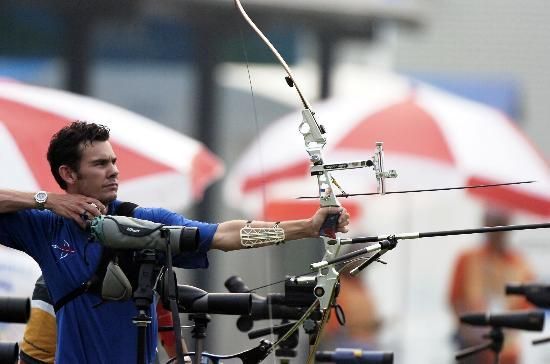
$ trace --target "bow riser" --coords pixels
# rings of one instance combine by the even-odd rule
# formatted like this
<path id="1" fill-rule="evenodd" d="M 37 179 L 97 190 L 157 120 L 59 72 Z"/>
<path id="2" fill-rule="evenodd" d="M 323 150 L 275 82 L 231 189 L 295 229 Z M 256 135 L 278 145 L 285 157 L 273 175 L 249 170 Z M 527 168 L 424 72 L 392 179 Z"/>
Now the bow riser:
<path id="1" fill-rule="evenodd" d="M 299 130 L 302 134 L 304 139 L 306 150 L 310 157 L 311 165 L 310 169 L 312 173 L 323 165 L 322 150 L 326 143 L 326 138 L 322 135 L 324 131 L 323 127 L 318 124 L 311 110 L 305 109 L 301 111 L 303 119 L 299 126 Z M 330 308 L 334 289 L 339 279 L 339 274 L 335 269 L 331 267 L 324 272 L 320 269 L 317 274 L 317 284 L 315 288 L 314 293 L 320 302 L 320 307 L 323 312 Z M 340 244 L 336 237 L 336 229 L 338 222 L 339 214 L 333 214 L 328 216 L 321 229 L 321 235 L 324 245 L 325 251 L 323 259 L 324 260 L 337 258 L 340 248 Z M 328 170 L 324 170 L 316 173 L 321 207 L 339 207 L 341 206 L 334 192 L 332 184 L 332 178 Z"/>

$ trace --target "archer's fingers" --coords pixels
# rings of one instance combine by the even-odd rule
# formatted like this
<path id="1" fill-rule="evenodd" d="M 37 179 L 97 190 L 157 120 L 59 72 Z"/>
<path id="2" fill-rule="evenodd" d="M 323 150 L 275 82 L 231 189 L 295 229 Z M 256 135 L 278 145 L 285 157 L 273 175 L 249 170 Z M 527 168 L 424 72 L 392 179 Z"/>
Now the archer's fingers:
<path id="1" fill-rule="evenodd" d="M 98 205 L 94 203 L 88 203 L 86 202 L 81 205 L 82 211 L 81 210 L 81 215 L 86 215 L 91 218 L 96 217 L 102 215 L 102 213 Z"/>
<path id="2" fill-rule="evenodd" d="M 340 211 L 340 215 L 338 221 L 339 224 L 345 224 L 349 223 L 350 216 L 346 209 L 341 208 L 343 209 Z"/>
<path id="3" fill-rule="evenodd" d="M 346 233 L 350 230 L 346 227 L 341 227 L 337 229 L 337 231 L 342 233 Z"/>
<path id="4" fill-rule="evenodd" d="M 79 214 L 71 213 L 70 214 L 70 218 L 76 222 L 82 229 L 85 229 L 87 224 L 87 220 L 83 219 L 83 216 Z"/>
<path id="5" fill-rule="evenodd" d="M 338 221 L 338 225 L 342 227 L 346 226 L 349 224 L 350 220 L 350 216 L 348 212 L 344 209 L 340 214 Z"/>
<path id="6" fill-rule="evenodd" d="M 104 214 L 107 212 L 107 208 L 106 207 L 103 203 L 96 199 L 91 199 L 90 197 L 87 201 L 88 204 L 98 210 L 100 214 Z M 94 214 L 94 216 L 98 216 L 96 215 Z"/>
<path id="7" fill-rule="evenodd" d="M 345 210 L 341 207 L 338 207 L 333 206 L 329 207 L 320 207 L 319 210 L 328 215 L 329 214 L 334 214 L 341 213 L 341 211 Z"/>

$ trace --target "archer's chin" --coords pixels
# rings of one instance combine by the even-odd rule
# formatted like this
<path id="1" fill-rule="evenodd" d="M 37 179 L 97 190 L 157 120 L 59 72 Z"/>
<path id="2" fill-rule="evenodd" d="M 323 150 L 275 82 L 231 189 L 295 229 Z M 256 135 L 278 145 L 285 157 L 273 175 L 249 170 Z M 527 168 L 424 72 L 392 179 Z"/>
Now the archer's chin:
<path id="1" fill-rule="evenodd" d="M 114 192 L 110 192 L 112 193 L 105 194 L 104 198 L 102 200 L 103 203 L 107 203 L 107 204 L 112 202 L 117 199 L 118 192 L 116 191 Z"/>

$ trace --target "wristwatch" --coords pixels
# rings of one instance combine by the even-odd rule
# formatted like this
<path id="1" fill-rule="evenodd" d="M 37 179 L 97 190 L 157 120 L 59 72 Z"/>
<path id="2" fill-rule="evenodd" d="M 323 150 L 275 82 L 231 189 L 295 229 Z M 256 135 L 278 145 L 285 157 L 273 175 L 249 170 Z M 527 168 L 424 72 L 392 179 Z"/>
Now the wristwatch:
<path id="1" fill-rule="evenodd" d="M 48 196 L 47 192 L 45 191 L 38 191 L 34 196 L 35 204 L 35 208 L 40 210 L 44 210 L 45 208 L 45 203 L 47 202 Z"/>

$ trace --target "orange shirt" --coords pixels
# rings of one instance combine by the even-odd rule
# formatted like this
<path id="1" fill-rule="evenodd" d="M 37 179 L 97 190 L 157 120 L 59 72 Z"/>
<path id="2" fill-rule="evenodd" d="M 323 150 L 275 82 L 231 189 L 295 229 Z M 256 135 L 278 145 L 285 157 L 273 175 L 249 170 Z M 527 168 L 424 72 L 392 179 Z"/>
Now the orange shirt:
<path id="1" fill-rule="evenodd" d="M 340 335 L 342 333 L 354 341 L 372 345 L 375 340 L 380 324 L 374 300 L 372 296 L 359 277 L 352 277 L 348 275 L 342 275 L 340 281 L 340 290 L 337 298 L 337 302 L 342 308 L 345 314 L 346 320 L 345 326 L 341 327 L 336 318 L 336 316 L 333 311 L 324 331 L 328 335 Z M 341 328 L 345 332 L 340 332 Z"/>
<path id="2" fill-rule="evenodd" d="M 484 246 L 469 250 L 461 254 L 457 260 L 451 280 L 451 287 L 449 300 L 454 312 L 457 317 L 466 312 L 499 312 L 532 308 L 524 297 L 518 296 L 505 296 L 505 287 L 506 283 L 525 283 L 533 280 L 534 276 L 529 266 L 519 253 L 513 251 L 495 252 Z M 516 364 L 519 359 L 519 347 L 514 337 L 515 332 L 506 332 L 505 344 L 501 356 L 500 364 Z M 476 328 L 466 325 L 460 325 L 458 335 L 464 347 L 474 345 L 486 341 L 480 336 L 488 331 L 486 328 Z M 475 357 L 475 363 L 492 363 L 493 353 L 485 353 Z"/>

